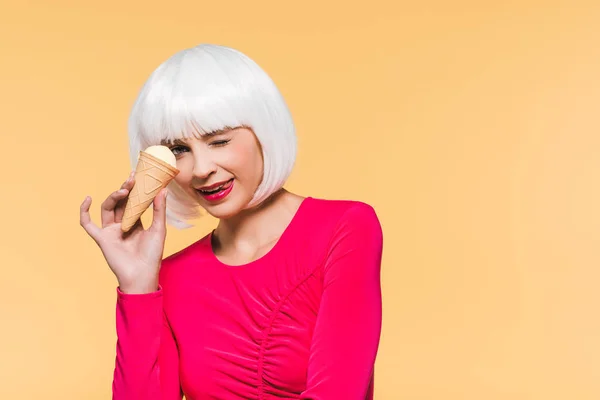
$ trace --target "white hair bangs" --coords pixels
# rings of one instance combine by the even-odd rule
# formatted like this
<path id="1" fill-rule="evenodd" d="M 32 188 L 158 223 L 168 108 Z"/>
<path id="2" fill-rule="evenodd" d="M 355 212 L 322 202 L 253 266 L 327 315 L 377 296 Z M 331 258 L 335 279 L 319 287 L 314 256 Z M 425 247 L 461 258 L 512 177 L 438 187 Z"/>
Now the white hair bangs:
<path id="1" fill-rule="evenodd" d="M 257 79 L 251 76 L 240 77 L 239 71 L 228 70 L 226 65 L 216 63 L 209 53 L 187 49 L 174 55 L 155 70 L 143 87 L 133 108 L 129 121 L 130 132 L 136 134 L 141 145 L 146 146 L 159 144 L 163 139 L 170 142 L 176 139 L 198 137 L 204 134 L 227 127 L 241 126 L 249 123 L 253 114 L 252 106 L 261 101 L 261 98 L 250 98 L 251 86 Z"/>
<path id="2" fill-rule="evenodd" d="M 203 44 L 198 46 L 178 52 L 160 65 L 151 75 L 142 88 L 133 106 L 128 123 L 131 166 L 135 169 L 140 151 L 149 146 L 181 139 L 197 138 L 214 131 L 242 126 L 252 128 L 263 149 L 264 169 L 263 179 L 248 207 L 252 207 L 264 200 L 284 184 L 292 170 L 296 155 L 295 128 L 289 111 L 281 94 L 270 78 L 254 61 L 235 49 L 211 44 Z M 169 185 L 169 201 L 167 207 L 167 221 L 181 230 L 192 226 L 182 221 L 200 217 L 199 204 L 173 181 Z"/>

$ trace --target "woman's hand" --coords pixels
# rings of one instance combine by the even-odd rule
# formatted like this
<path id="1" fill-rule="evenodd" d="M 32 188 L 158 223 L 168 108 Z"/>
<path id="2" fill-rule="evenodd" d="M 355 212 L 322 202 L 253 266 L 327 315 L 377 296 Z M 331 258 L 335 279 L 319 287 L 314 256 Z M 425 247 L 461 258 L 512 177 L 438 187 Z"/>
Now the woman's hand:
<path id="1" fill-rule="evenodd" d="M 119 190 L 111 193 L 101 205 L 101 211 L 102 229 L 95 225 L 89 216 L 89 209 L 92 201 L 91 197 L 86 197 L 80 208 L 80 224 L 94 241 L 98 244 L 109 266 L 117 278 L 120 290 L 125 293 L 148 293 L 158 290 L 158 275 L 162 258 L 166 236 L 166 188 L 161 189 L 153 201 L 153 219 L 150 227 L 145 231 L 140 218 L 129 231 L 125 233 L 121 231 L 121 223 L 127 200 L 128 195 L 134 184 L 135 179 L 133 171 L 128 179 L 124 182 Z"/>

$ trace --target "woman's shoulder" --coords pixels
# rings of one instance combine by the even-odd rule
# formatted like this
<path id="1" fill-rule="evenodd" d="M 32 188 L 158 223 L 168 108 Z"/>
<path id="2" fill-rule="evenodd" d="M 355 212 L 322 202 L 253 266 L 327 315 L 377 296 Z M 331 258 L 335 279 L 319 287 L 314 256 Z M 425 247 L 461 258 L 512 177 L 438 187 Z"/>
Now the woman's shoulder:
<path id="1" fill-rule="evenodd" d="M 316 234 L 319 236 L 318 232 L 325 237 L 330 237 L 336 233 L 343 234 L 343 232 L 358 231 L 379 233 L 381 229 L 380 221 L 374 206 L 364 201 L 348 199 L 329 199 L 310 197 L 305 220 L 303 225 L 312 231 L 311 235 Z"/>
<path id="2" fill-rule="evenodd" d="M 310 197 L 306 214 L 310 216 L 302 223 L 302 235 L 295 243 L 296 247 L 304 249 L 301 253 L 310 255 L 315 254 L 316 259 L 320 260 L 330 255 L 335 251 L 344 253 L 353 251 L 358 247 L 368 249 L 379 249 L 383 241 L 383 231 L 374 206 L 364 201 L 348 199 L 327 199 Z"/>
<path id="3" fill-rule="evenodd" d="M 335 223 L 339 223 L 344 221 L 379 220 L 376 212 L 374 206 L 364 201 L 347 199 L 330 199 L 310 197 L 311 207 L 311 216 L 316 219 L 322 221 L 329 221 Z"/>

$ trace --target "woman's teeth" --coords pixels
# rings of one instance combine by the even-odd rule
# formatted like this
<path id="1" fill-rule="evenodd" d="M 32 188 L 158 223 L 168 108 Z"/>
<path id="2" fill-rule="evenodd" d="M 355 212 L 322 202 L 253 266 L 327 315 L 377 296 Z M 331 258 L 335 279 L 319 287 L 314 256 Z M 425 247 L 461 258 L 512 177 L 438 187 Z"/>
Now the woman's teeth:
<path id="1" fill-rule="evenodd" d="M 212 194 L 218 192 L 224 188 L 222 187 L 229 185 L 227 184 L 231 183 L 231 180 L 221 185 L 216 188 L 210 190 L 206 190 L 200 189 L 200 192 L 207 194 Z"/>
<path id="2" fill-rule="evenodd" d="M 221 190 L 224 185 L 224 184 L 216 188 L 211 190 L 200 190 L 204 193 L 211 194 L 209 193 L 214 193 L 220 190 Z"/>

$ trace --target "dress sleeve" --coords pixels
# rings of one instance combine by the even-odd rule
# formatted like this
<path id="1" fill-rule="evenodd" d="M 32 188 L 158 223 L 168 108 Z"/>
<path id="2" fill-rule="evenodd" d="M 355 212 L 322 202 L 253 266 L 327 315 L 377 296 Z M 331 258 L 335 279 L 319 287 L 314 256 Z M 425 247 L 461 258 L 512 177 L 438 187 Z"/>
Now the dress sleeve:
<path id="1" fill-rule="evenodd" d="M 117 287 L 116 326 L 117 334 L 116 357 L 112 389 L 114 400 L 181 400 L 183 396 L 179 381 L 178 360 L 179 359 L 177 346 L 163 308 L 163 286 L 159 286 L 158 291 L 145 294 L 125 294 Z"/>
<path id="2" fill-rule="evenodd" d="M 374 369 L 374 365 L 380 338 L 382 319 L 382 304 L 380 278 L 383 238 L 382 229 L 374 209 L 366 203 L 357 203 L 345 212 L 334 233 L 323 267 L 323 291 L 311 345 L 308 367 L 307 388 L 299 397 L 304 400 L 333 400 L 337 399 L 354 400 L 365 400 L 372 390 L 370 385 Z"/>

